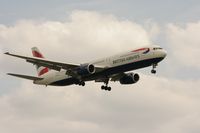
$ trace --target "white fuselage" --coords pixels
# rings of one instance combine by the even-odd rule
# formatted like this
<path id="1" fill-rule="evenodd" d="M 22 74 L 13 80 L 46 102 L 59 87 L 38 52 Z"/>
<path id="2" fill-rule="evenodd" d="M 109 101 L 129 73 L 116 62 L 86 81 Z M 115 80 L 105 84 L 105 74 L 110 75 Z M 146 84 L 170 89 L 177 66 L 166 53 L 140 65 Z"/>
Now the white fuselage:
<path id="1" fill-rule="evenodd" d="M 97 60 L 89 63 L 94 65 L 95 67 L 99 67 L 107 69 L 108 68 L 109 69 L 109 73 L 110 75 L 118 73 L 123 72 L 129 71 L 141 68 L 150 66 L 159 62 L 166 56 L 166 51 L 158 46 L 149 46 L 141 48 L 135 50 L 123 53 L 109 57 Z M 71 78 L 73 78 L 65 73 L 67 73 L 66 70 L 57 71 L 51 70 L 51 71 L 41 76 L 42 79 L 43 77 L 43 80 L 34 81 L 35 84 L 47 85 L 51 85 L 51 84 L 59 81 L 66 80 Z M 88 79 L 84 81 L 89 81 Z M 90 79 L 93 80 L 95 79 Z M 113 68 L 113 72 L 112 70 Z"/>

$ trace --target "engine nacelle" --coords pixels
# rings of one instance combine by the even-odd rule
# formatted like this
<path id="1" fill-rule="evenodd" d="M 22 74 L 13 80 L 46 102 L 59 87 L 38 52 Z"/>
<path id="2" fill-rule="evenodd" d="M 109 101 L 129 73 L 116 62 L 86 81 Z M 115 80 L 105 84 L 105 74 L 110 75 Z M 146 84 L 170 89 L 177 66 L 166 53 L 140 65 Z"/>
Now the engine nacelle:
<path id="1" fill-rule="evenodd" d="M 82 64 L 82 66 L 81 64 L 79 68 L 77 68 L 77 74 L 80 75 L 87 75 L 95 73 L 95 68 L 93 64 Z"/>
<path id="2" fill-rule="evenodd" d="M 138 74 L 136 73 L 126 73 L 128 74 L 124 74 L 126 75 L 124 76 L 119 80 L 121 84 L 133 84 L 139 81 L 139 77 L 140 78 Z"/>

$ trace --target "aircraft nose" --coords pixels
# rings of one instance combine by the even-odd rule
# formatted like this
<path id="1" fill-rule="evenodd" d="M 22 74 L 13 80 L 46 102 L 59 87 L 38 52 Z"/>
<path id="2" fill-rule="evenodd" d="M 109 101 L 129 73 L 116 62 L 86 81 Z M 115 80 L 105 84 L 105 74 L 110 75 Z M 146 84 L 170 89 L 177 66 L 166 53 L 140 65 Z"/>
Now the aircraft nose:
<path id="1" fill-rule="evenodd" d="M 167 55 L 167 51 L 166 50 L 162 50 L 162 56 L 164 59 Z"/>

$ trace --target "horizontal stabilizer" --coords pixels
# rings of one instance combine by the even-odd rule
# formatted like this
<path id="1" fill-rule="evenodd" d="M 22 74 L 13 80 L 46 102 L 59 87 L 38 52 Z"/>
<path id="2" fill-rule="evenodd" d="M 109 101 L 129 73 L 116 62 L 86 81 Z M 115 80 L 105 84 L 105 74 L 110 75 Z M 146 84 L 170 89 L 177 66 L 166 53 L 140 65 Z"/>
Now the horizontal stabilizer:
<path id="1" fill-rule="evenodd" d="M 32 76 L 24 75 L 16 74 L 8 73 L 8 75 L 9 75 L 21 78 L 35 81 L 36 80 L 42 80 L 43 78 L 36 77 Z"/>

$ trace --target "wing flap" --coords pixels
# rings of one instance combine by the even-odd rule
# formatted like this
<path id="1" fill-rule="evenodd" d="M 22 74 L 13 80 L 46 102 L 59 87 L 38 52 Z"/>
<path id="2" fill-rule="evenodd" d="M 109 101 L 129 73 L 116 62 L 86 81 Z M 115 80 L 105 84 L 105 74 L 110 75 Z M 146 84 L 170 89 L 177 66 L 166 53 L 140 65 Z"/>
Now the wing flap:
<path id="1" fill-rule="evenodd" d="M 8 75 L 13 76 L 20 78 L 26 79 L 29 80 L 34 80 L 32 81 L 38 80 L 42 80 L 44 78 L 42 78 L 31 76 L 18 74 L 8 73 Z"/>

